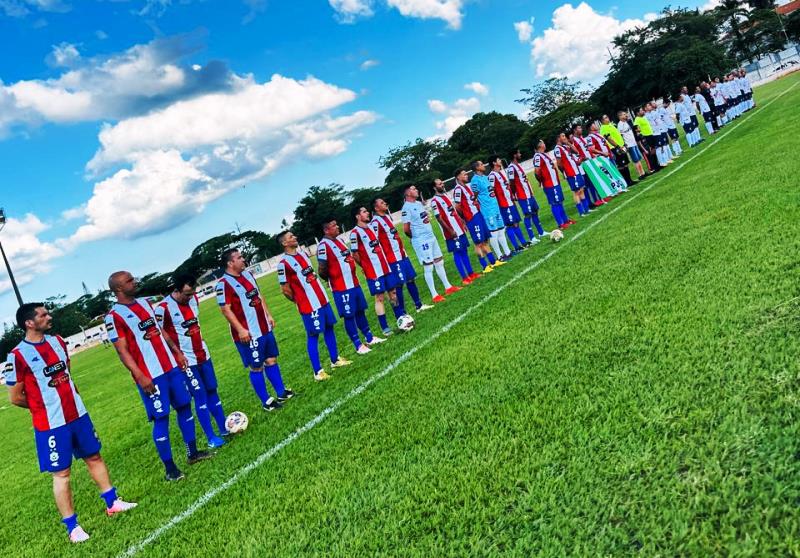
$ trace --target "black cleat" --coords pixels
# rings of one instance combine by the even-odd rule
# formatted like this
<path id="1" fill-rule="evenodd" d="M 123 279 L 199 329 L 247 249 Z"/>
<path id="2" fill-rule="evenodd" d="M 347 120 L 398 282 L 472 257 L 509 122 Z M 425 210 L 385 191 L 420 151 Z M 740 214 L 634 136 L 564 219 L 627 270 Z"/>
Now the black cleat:
<path id="1" fill-rule="evenodd" d="M 263 411 L 271 412 L 282 408 L 282 404 L 274 398 L 270 398 L 262 406 Z"/>
<path id="2" fill-rule="evenodd" d="M 187 461 L 190 466 L 204 460 L 210 459 L 216 454 L 213 452 L 203 450 L 205 451 L 199 451 L 192 455 L 188 457 Z"/>
<path id="3" fill-rule="evenodd" d="M 165 476 L 165 480 L 169 482 L 176 482 L 184 479 L 185 477 L 184 473 L 177 469 L 175 471 L 167 472 Z"/>
<path id="4" fill-rule="evenodd" d="M 296 395 L 291 389 L 286 388 L 284 391 L 283 395 L 277 397 L 277 401 L 280 403 L 283 403 L 287 401 Z"/>

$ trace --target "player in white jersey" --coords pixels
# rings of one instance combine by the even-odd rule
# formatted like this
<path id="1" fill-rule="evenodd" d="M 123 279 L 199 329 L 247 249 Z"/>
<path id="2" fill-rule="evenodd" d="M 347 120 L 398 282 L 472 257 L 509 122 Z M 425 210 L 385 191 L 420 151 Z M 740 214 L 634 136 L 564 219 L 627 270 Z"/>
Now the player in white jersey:
<path id="1" fill-rule="evenodd" d="M 753 92 L 751 83 L 748 77 L 744 68 L 740 68 L 739 72 L 741 83 L 743 87 L 745 95 L 745 110 L 749 110 L 755 107 L 755 103 L 753 99 Z"/>
<path id="2" fill-rule="evenodd" d="M 29 409 L 32 418 L 40 471 L 52 473 L 55 502 L 71 542 L 76 543 L 87 541 L 89 536 L 78 523 L 74 508 L 70 479 L 72 456 L 83 460 L 106 505 L 106 514 L 110 516 L 135 508 L 137 504 L 124 501 L 117 497 L 116 489 L 111 483 L 107 467 L 100 454 L 101 445 L 79 393 L 73 382 L 70 360 L 66 344 L 61 337 L 46 334 L 52 327 L 52 318 L 43 303 L 25 303 L 16 312 L 16 324 L 24 331 L 24 339 L 9 353 L 3 368 L 11 404 Z M 12 529 L 11 518 L 5 518 L 7 528 Z"/>
<path id="3" fill-rule="evenodd" d="M 443 262 L 443 255 L 430 223 L 430 217 L 427 209 L 419 199 L 419 192 L 415 185 L 410 185 L 404 191 L 404 204 L 402 208 L 401 219 L 405 235 L 410 238 L 411 242 L 419 261 L 423 265 L 424 277 L 431 294 L 434 303 L 444 302 L 444 297 L 437 292 L 433 276 L 434 270 L 445 288 L 445 294 L 449 295 L 459 291 L 460 287 L 452 286 L 447 277 Z"/>
<path id="4" fill-rule="evenodd" d="M 688 90 L 688 87 L 684 86 L 680 89 L 683 96 L 683 103 L 690 114 L 692 133 L 692 144 L 696 145 L 705 140 L 701 137 L 699 121 L 697 117 L 696 109 L 691 95 Z"/>
<path id="5" fill-rule="evenodd" d="M 709 135 L 713 135 L 715 132 L 713 124 L 713 116 L 711 107 L 703 94 L 700 86 L 697 86 L 694 94 L 691 98 L 694 103 L 702 115 L 706 129 Z"/>
<path id="6" fill-rule="evenodd" d="M 672 162 L 668 146 L 667 132 L 665 127 L 655 108 L 655 103 L 649 103 L 645 105 L 645 117 L 650 124 L 653 131 L 653 135 L 656 143 L 656 155 L 661 166 L 666 166 Z"/>
<path id="7" fill-rule="evenodd" d="M 673 117 L 674 109 L 670 100 L 666 98 L 657 110 L 663 124 L 667 129 L 670 147 L 674 156 L 679 157 L 682 153 L 679 134 Z"/>

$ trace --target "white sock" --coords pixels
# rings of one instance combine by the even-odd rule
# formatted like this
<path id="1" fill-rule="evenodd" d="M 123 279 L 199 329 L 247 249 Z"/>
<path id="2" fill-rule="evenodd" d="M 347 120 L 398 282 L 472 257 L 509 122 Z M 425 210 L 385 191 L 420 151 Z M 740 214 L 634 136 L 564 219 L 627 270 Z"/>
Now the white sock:
<path id="1" fill-rule="evenodd" d="M 452 286 L 449 281 L 447 277 L 443 262 L 439 261 L 434 263 L 434 268 L 439 278 L 444 286 L 446 290 L 451 288 Z"/>
<path id="2" fill-rule="evenodd" d="M 495 232 L 492 232 L 490 235 L 489 241 L 493 251 L 498 258 L 503 255 L 500 249 L 498 241 Z"/>
<path id="3" fill-rule="evenodd" d="M 673 142 L 672 145 L 672 149 L 676 157 L 682 153 L 682 150 L 679 143 L 677 142 Z"/>
<path id="4" fill-rule="evenodd" d="M 424 265 L 424 278 L 432 297 L 438 296 L 435 286 L 433 272 L 433 265 Z"/>
<path id="5" fill-rule="evenodd" d="M 500 244 L 504 251 L 506 256 L 510 255 L 511 251 L 508 242 L 507 236 L 504 229 L 497 231 Z"/>

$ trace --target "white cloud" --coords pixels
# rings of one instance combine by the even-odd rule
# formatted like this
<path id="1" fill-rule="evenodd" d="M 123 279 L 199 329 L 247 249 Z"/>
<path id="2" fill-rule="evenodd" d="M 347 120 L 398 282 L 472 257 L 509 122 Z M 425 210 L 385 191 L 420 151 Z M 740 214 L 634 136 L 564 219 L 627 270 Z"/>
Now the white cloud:
<path id="1" fill-rule="evenodd" d="M 582 2 L 576 7 L 565 3 L 553 12 L 551 26 L 532 41 L 531 59 L 537 77 L 563 77 L 586 81 L 599 80 L 605 76 L 609 68 L 608 60 L 609 56 L 608 50 L 614 37 L 624 32 L 646 24 L 644 19 L 617 20 L 613 15 L 602 14 L 596 11 L 586 2 Z"/>
<path id="2" fill-rule="evenodd" d="M 455 130 L 469 120 L 469 119 L 481 109 L 480 100 L 476 97 L 458 99 L 450 105 L 439 100 L 428 100 L 428 108 L 435 114 L 443 115 L 442 119 L 434 122 L 435 126 L 438 133 L 428 138 L 428 140 L 441 139 L 446 139 L 450 137 Z"/>
<path id="3" fill-rule="evenodd" d="M 387 5 L 398 10 L 402 16 L 423 19 L 439 19 L 445 21 L 450 29 L 460 29 L 463 16 L 462 7 L 465 0 L 385 0 Z M 329 4 L 335 10 L 338 20 L 344 23 L 352 23 L 360 17 L 369 17 L 373 15 L 372 0 L 329 0 Z"/>
<path id="4" fill-rule="evenodd" d="M 531 38 L 533 31 L 533 25 L 534 19 L 533 17 L 529 20 L 516 22 L 513 24 L 514 28 L 517 33 L 519 41 L 525 43 L 529 42 Z"/>
<path id="5" fill-rule="evenodd" d="M 18 284 L 23 285 L 34 279 L 37 274 L 46 273 L 51 269 L 51 261 L 61 255 L 61 250 L 52 243 L 40 241 L 39 235 L 49 227 L 33 214 L 29 213 L 21 219 L 10 217 L 2 231 L 0 238 Z M 0 266 L 0 293 L 11 290 L 11 283 L 4 266 Z"/>
<path id="6" fill-rule="evenodd" d="M 379 65 L 380 61 L 373 59 L 369 59 L 364 61 L 360 64 L 360 68 L 363 72 L 369 69 Z"/>
<path id="7" fill-rule="evenodd" d="M 368 17 L 372 15 L 371 0 L 329 0 L 329 3 L 336 13 L 338 20 L 343 23 L 353 23 L 358 17 Z"/>
<path id="8" fill-rule="evenodd" d="M 47 60 L 52 66 L 59 67 L 69 67 L 78 62 L 80 58 L 80 54 L 75 45 L 64 42 L 58 45 L 53 45 L 51 53 Z"/>
<path id="9" fill-rule="evenodd" d="M 715 8 L 721 4 L 723 0 L 708 0 L 699 8 L 701 12 L 704 12 Z"/>
<path id="10" fill-rule="evenodd" d="M 70 5 L 60 0 L 0 0 L 0 12 L 3 12 L 6 16 L 13 17 L 25 17 L 34 11 L 47 12 L 66 12 L 71 9 Z"/>
<path id="11" fill-rule="evenodd" d="M 470 90 L 479 95 L 484 96 L 489 95 L 489 87 L 482 83 L 475 81 L 477 82 L 472 82 L 464 85 L 464 89 Z"/>

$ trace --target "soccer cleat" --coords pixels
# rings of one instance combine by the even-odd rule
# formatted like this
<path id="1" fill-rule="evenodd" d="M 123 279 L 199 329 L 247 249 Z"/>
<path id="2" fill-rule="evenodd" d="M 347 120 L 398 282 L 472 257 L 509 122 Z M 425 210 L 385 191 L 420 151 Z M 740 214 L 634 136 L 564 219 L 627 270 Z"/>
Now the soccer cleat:
<path id="1" fill-rule="evenodd" d="M 612 200 L 612 196 L 608 196 L 604 198 L 601 200 L 605 203 L 607 203 L 611 201 Z"/>
<path id="2" fill-rule="evenodd" d="M 465 286 L 469 286 L 472 282 L 472 280 L 468 277 L 467 277 L 462 280 L 462 286 L 467 287 Z"/>
<path id="3" fill-rule="evenodd" d="M 417 313 L 425 311 L 433 308 L 433 306 L 425 304 L 423 304 L 418 308 L 416 309 Z"/>
<path id="4" fill-rule="evenodd" d="M 79 543 L 87 541 L 90 537 L 83 529 L 79 524 L 69 534 L 69 538 L 72 543 Z"/>
<path id="5" fill-rule="evenodd" d="M 550 236 L 550 232 L 548 231 L 543 231 L 541 235 L 539 236 L 544 237 L 548 237 Z"/>
<path id="6" fill-rule="evenodd" d="M 500 266 L 505 265 L 505 261 L 502 260 L 502 257 L 500 260 L 496 261 L 493 265 L 495 268 Z"/>
<path id="7" fill-rule="evenodd" d="M 529 243 L 531 247 L 532 246 L 533 246 L 541 242 L 540 241 L 538 238 L 534 237 L 533 237 Z"/>
<path id="8" fill-rule="evenodd" d="M 385 338 L 381 338 L 373 335 L 372 340 L 367 343 L 370 346 L 377 344 L 379 344 L 385 342 L 386 340 Z"/>
<path id="9" fill-rule="evenodd" d="M 279 403 L 283 403 L 295 396 L 295 392 L 294 392 L 290 389 L 286 388 L 285 387 L 284 392 L 281 396 L 277 396 L 277 399 Z"/>
<path id="10" fill-rule="evenodd" d="M 218 448 L 224 445 L 225 445 L 225 440 L 220 437 L 214 436 L 212 436 L 208 441 L 208 447 L 212 449 Z"/>
<path id="11" fill-rule="evenodd" d="M 367 354 L 371 352 L 371 349 L 365 344 L 361 344 L 356 351 L 357 354 L 362 355 Z"/>
<path id="12" fill-rule="evenodd" d="M 387 336 L 393 335 L 393 330 L 392 332 L 391 328 L 387 328 L 382 330 L 382 333 Z"/>
<path id="13" fill-rule="evenodd" d="M 331 377 L 324 371 L 326 370 L 322 369 L 315 374 L 314 375 L 314 379 L 319 382 L 328 380 Z"/>
<path id="14" fill-rule="evenodd" d="M 514 256 L 511 255 L 504 255 L 499 258 L 499 263 L 505 264 L 506 263 Z"/>
<path id="15" fill-rule="evenodd" d="M 336 362 L 331 363 L 332 368 L 337 368 L 346 366 L 352 364 L 352 361 L 347 360 L 340 356 L 339 357 Z"/>
<path id="16" fill-rule="evenodd" d="M 445 293 L 446 295 L 450 295 L 460 291 L 461 289 L 460 287 L 456 286 L 451 286 L 450 288 L 446 289 Z"/>
<path id="17" fill-rule="evenodd" d="M 566 230 L 569 226 L 569 225 L 565 223 L 558 226 L 558 228 L 562 230 Z"/>
<path id="18" fill-rule="evenodd" d="M 214 456 L 214 452 L 208 451 L 199 451 L 192 455 L 187 458 L 187 464 L 192 465 L 198 463 L 202 461 L 210 459 Z"/>
<path id="19" fill-rule="evenodd" d="M 106 514 L 110 517 L 116 514 L 128 511 L 134 508 L 139 504 L 136 503 L 123 501 L 122 499 L 118 498 L 113 502 L 112 506 L 106 509 Z"/>
<path id="20" fill-rule="evenodd" d="M 571 219 L 569 219 L 567 223 L 570 225 L 577 224 L 577 222 Z"/>
<path id="21" fill-rule="evenodd" d="M 271 412 L 282 408 L 282 404 L 275 398 L 271 397 L 261 406 L 264 411 Z"/>
<path id="22" fill-rule="evenodd" d="M 437 293 L 437 295 L 433 297 L 432 301 L 435 303 L 440 303 L 445 301 L 445 299 L 442 295 L 438 295 Z"/>
<path id="23" fill-rule="evenodd" d="M 472 282 L 481 277 L 481 274 L 475 273 L 470 274 L 468 277 L 470 280 Z"/>
<path id="24" fill-rule="evenodd" d="M 484 268 L 482 273 L 485 274 L 494 271 L 494 265 L 490 264 Z"/>
<path id="25" fill-rule="evenodd" d="M 176 468 L 174 471 L 170 471 L 165 474 L 165 480 L 169 482 L 176 482 L 184 479 L 185 477 L 184 473 Z"/>

